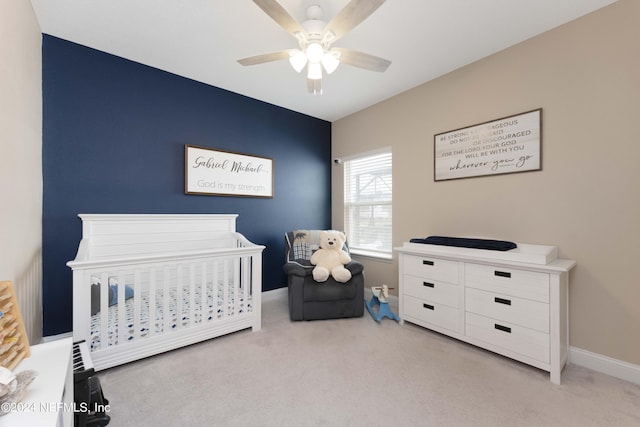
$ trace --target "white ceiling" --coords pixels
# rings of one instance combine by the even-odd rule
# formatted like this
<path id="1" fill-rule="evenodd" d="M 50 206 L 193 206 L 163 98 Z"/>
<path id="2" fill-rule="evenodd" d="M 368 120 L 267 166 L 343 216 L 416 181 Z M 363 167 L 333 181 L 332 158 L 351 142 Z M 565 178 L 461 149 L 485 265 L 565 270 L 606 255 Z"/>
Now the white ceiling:
<path id="1" fill-rule="evenodd" d="M 238 64 L 236 59 L 297 47 L 297 42 L 250 0 L 31 0 L 42 32 L 134 61 L 328 121 L 334 121 L 609 4 L 616 0 L 388 0 L 366 20 L 333 45 L 367 53 L 390 60 L 392 64 L 384 74 L 343 65 L 323 80 L 324 94 L 314 96 L 307 92 L 305 75 L 296 73 L 286 60 L 247 67 Z M 280 4 L 299 22 L 304 20 L 307 6 L 318 3 L 323 9 L 326 22 L 347 4 L 349 0 L 280 0 Z"/>

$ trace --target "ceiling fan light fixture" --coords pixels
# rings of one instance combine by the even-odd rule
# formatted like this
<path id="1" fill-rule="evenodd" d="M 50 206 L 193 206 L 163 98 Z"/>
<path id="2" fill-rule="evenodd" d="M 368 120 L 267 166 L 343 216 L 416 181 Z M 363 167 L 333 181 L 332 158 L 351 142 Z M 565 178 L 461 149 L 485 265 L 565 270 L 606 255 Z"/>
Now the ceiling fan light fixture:
<path id="1" fill-rule="evenodd" d="M 326 72 L 329 74 L 333 73 L 337 68 L 340 63 L 340 62 L 337 55 L 333 52 L 327 52 L 323 57 L 321 61 L 322 64 Z"/>
<path id="2" fill-rule="evenodd" d="M 303 51 L 297 50 L 295 53 L 291 54 L 289 58 L 289 62 L 296 72 L 300 73 L 304 68 L 307 63 L 307 57 Z"/>
<path id="3" fill-rule="evenodd" d="M 313 95 L 321 95 L 323 94 L 322 85 L 322 81 L 323 80 L 320 79 L 316 80 L 308 80 L 307 83 L 309 93 Z"/>
<path id="4" fill-rule="evenodd" d="M 285 59 L 289 59 L 290 63 L 297 73 L 301 73 L 303 69 L 307 67 L 307 89 L 309 93 L 322 94 L 322 81 L 323 73 L 332 74 L 341 63 L 371 71 L 384 72 L 391 65 L 390 61 L 367 54 L 342 48 L 332 48 L 332 44 L 341 38 L 373 13 L 383 4 L 386 0 L 342 0 L 348 3 L 327 23 L 322 18 L 322 7 L 317 4 L 313 4 L 307 8 L 307 20 L 300 23 L 288 13 L 278 0 L 253 0 L 255 4 L 277 23 L 281 27 L 298 41 L 298 49 L 290 49 L 239 59 L 238 64 L 247 66 Z"/>
<path id="5" fill-rule="evenodd" d="M 311 62 L 307 65 L 308 71 L 307 78 L 311 80 L 318 80 L 322 78 L 322 68 L 320 64 L 321 63 L 317 63 Z"/>
<path id="6" fill-rule="evenodd" d="M 306 48 L 305 52 L 309 62 L 314 63 L 320 63 L 324 55 L 324 49 L 321 44 L 316 42 L 311 42 Z"/>

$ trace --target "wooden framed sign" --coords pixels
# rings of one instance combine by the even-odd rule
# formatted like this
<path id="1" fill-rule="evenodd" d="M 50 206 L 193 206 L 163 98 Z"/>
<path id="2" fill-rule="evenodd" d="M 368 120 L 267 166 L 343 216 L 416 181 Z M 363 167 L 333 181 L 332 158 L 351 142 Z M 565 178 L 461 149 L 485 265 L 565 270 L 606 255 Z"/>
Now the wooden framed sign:
<path id="1" fill-rule="evenodd" d="M 273 160 L 269 158 L 221 150 L 207 148 L 190 145 L 185 145 L 185 194 L 194 194 L 256 197 L 273 198 Z"/>
<path id="2" fill-rule="evenodd" d="M 535 110 L 451 131 L 434 135 L 434 180 L 438 181 L 480 176 L 539 170 L 541 170 L 541 144 L 542 108 Z"/>

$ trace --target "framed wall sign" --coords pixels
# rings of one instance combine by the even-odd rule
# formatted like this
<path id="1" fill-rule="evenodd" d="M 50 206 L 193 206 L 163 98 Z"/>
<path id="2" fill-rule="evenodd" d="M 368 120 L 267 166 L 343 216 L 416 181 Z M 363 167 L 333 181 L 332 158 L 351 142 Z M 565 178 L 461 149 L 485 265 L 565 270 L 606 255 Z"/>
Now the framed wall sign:
<path id="1" fill-rule="evenodd" d="M 436 181 L 537 170 L 541 170 L 541 144 L 542 108 L 535 110 L 471 126 L 447 132 L 434 135 L 434 180 Z"/>
<path id="2" fill-rule="evenodd" d="M 261 197 L 268 198 L 273 197 L 273 160 L 269 158 L 221 150 L 207 148 L 190 145 L 185 145 L 185 194 L 197 194 L 231 196 Z"/>

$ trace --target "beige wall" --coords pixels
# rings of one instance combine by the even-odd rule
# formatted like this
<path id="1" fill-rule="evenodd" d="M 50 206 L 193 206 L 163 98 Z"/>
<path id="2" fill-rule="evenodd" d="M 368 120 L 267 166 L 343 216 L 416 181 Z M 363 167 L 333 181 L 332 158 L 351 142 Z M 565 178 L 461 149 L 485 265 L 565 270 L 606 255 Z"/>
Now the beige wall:
<path id="1" fill-rule="evenodd" d="M 29 1 L 3 1 L 0 10 L 0 246 L 0 280 L 9 280 L 14 282 L 31 342 L 39 341 L 42 333 L 41 295 L 42 279 L 41 267 L 42 163 L 42 84 L 41 33 Z"/>
<path id="2" fill-rule="evenodd" d="M 577 260 L 577 266 L 571 274 L 570 298 L 571 346 L 640 365 L 640 279 L 634 262 L 640 253 L 640 147 L 638 127 L 640 120 L 640 1 L 622 0 L 614 4 L 343 119 L 333 124 L 333 156 L 340 157 L 391 145 L 393 150 L 394 196 L 394 246 L 398 246 L 410 238 L 437 234 L 457 236 L 483 236 L 529 243 L 558 245 L 562 257 Z M 543 111 L 543 171 L 438 182 L 433 181 L 433 138 L 435 134 L 542 107 Z M 397 257 L 392 264 L 366 260 L 368 283 L 386 283 L 397 285 Z M 333 227 L 342 229 L 342 168 L 333 167 Z"/>

